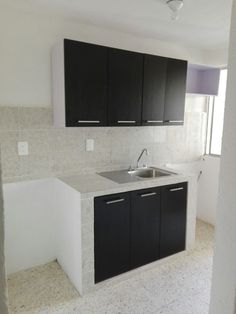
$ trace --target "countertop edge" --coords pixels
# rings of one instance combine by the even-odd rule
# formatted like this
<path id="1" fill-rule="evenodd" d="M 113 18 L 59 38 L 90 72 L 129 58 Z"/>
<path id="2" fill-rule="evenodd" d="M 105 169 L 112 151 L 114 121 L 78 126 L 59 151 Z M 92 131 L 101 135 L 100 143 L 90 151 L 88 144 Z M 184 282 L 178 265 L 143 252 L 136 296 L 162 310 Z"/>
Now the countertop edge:
<path id="1" fill-rule="evenodd" d="M 188 182 L 191 180 L 197 180 L 198 174 L 196 173 L 185 173 L 174 170 L 166 167 L 162 167 L 161 169 L 174 172 L 176 174 L 166 177 L 151 179 L 147 179 L 140 181 L 128 183 L 124 183 L 120 184 L 100 176 L 96 173 L 90 174 L 90 179 L 88 179 L 86 175 L 78 175 L 67 177 L 58 177 L 57 179 L 66 184 L 81 194 L 81 199 L 86 199 L 93 198 L 99 196 L 127 192 L 135 190 L 143 189 L 167 185 L 176 184 L 183 182 Z M 99 185 L 95 189 L 91 188 L 94 184 L 94 180 L 97 185 Z"/>

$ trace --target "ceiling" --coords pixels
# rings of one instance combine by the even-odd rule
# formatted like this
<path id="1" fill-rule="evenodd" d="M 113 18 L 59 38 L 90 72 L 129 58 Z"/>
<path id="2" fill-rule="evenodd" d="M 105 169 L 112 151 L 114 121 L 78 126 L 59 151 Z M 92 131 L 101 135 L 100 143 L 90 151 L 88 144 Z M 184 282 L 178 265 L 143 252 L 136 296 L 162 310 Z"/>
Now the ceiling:
<path id="1" fill-rule="evenodd" d="M 170 17 L 170 12 L 164 0 L 1 0 L 0 3 L 12 7 L 25 10 L 36 10 L 41 13 L 54 14 L 62 16 L 65 18 L 74 19 L 100 26 L 130 33 L 140 36 L 162 40 L 170 42 L 177 42 L 181 44 L 204 49 L 223 49 L 227 47 L 228 40 L 232 0 L 184 0 L 184 6 L 180 13 L 180 19 L 177 21 L 172 21 Z"/>

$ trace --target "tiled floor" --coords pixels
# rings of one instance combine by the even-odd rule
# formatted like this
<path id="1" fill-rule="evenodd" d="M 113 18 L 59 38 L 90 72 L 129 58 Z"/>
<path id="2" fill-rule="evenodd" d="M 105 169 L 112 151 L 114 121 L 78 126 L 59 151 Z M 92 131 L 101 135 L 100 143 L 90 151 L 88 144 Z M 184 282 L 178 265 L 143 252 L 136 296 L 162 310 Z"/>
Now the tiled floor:
<path id="1" fill-rule="evenodd" d="M 168 262 L 133 275 L 131 278 L 116 284 L 111 285 L 89 294 L 81 298 L 74 289 L 56 262 L 55 262 L 10 276 L 8 283 L 9 285 L 9 296 L 11 313 L 46 313 L 50 314 L 59 313 L 68 314 L 72 313 L 85 314 L 146 314 L 150 313 L 161 314 L 208 314 L 210 294 L 212 259 L 213 228 L 205 223 L 198 221 L 197 228 L 197 241 L 195 250 L 189 253 L 185 256 L 178 256 L 174 259 Z"/>

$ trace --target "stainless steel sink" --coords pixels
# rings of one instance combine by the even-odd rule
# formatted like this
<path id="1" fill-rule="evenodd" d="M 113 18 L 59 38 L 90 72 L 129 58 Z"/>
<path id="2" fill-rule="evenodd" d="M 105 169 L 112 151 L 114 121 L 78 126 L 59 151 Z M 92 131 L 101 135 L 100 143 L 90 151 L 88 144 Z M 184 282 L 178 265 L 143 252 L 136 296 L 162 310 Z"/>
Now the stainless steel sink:
<path id="1" fill-rule="evenodd" d="M 148 168 L 142 168 L 131 170 L 123 170 L 104 172 L 98 173 L 99 175 L 109 179 L 118 183 L 125 183 L 136 182 L 138 181 L 151 179 L 161 177 L 173 175 L 175 175 L 175 173 L 160 169 L 154 167 L 150 167 Z"/>
<path id="2" fill-rule="evenodd" d="M 130 174 L 142 178 L 155 178 L 164 176 L 168 176 L 174 173 L 172 173 L 158 169 L 159 168 L 146 168 L 144 169 L 138 169 L 131 171 L 129 171 Z"/>

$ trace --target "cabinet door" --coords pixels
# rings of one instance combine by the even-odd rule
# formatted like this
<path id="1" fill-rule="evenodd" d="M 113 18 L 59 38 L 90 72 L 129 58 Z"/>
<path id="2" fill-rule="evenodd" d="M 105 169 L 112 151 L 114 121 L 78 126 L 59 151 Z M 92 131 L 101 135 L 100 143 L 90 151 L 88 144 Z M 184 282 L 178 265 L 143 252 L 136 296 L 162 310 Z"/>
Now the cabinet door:
<path id="1" fill-rule="evenodd" d="M 100 46 L 69 40 L 64 40 L 65 84 L 66 121 L 66 126 L 93 126 L 106 125 L 107 119 L 107 48 Z"/>
<path id="2" fill-rule="evenodd" d="M 144 71 L 143 94 L 143 99 L 142 122 L 143 125 L 159 125 L 163 124 L 164 120 L 165 91 L 166 80 L 167 62 L 168 59 L 156 56 L 148 55 L 144 55 Z"/>
<path id="3" fill-rule="evenodd" d="M 130 270 L 130 198 L 129 193 L 123 193 L 112 195 L 99 197 L 95 198 L 94 222 L 95 256 L 95 282 L 99 282 L 106 279 Z"/>
<path id="4" fill-rule="evenodd" d="M 127 126 L 140 125 L 141 123 L 142 88 L 143 66 L 143 54 L 115 49 L 109 49 L 109 88 L 108 111 L 108 117 L 109 125 L 116 126 Z"/>
<path id="5" fill-rule="evenodd" d="M 165 106 L 164 119 L 166 124 L 178 125 L 182 125 L 184 122 L 185 100 L 186 88 L 187 64 L 187 62 L 182 60 L 168 59 L 167 74 L 166 87 L 165 102 Z"/>
<path id="6" fill-rule="evenodd" d="M 159 258 L 159 245 L 160 223 L 160 211 L 161 201 L 160 188 L 152 188 L 143 190 L 135 191 L 131 193 L 131 267 L 134 268 L 141 266 L 154 261 Z"/>
<path id="7" fill-rule="evenodd" d="M 187 183 L 178 184 L 162 187 L 162 192 L 161 215 L 161 226 L 160 249 L 160 257 L 163 258 L 181 251 L 185 250 L 186 226 L 186 217 L 187 195 Z"/>

